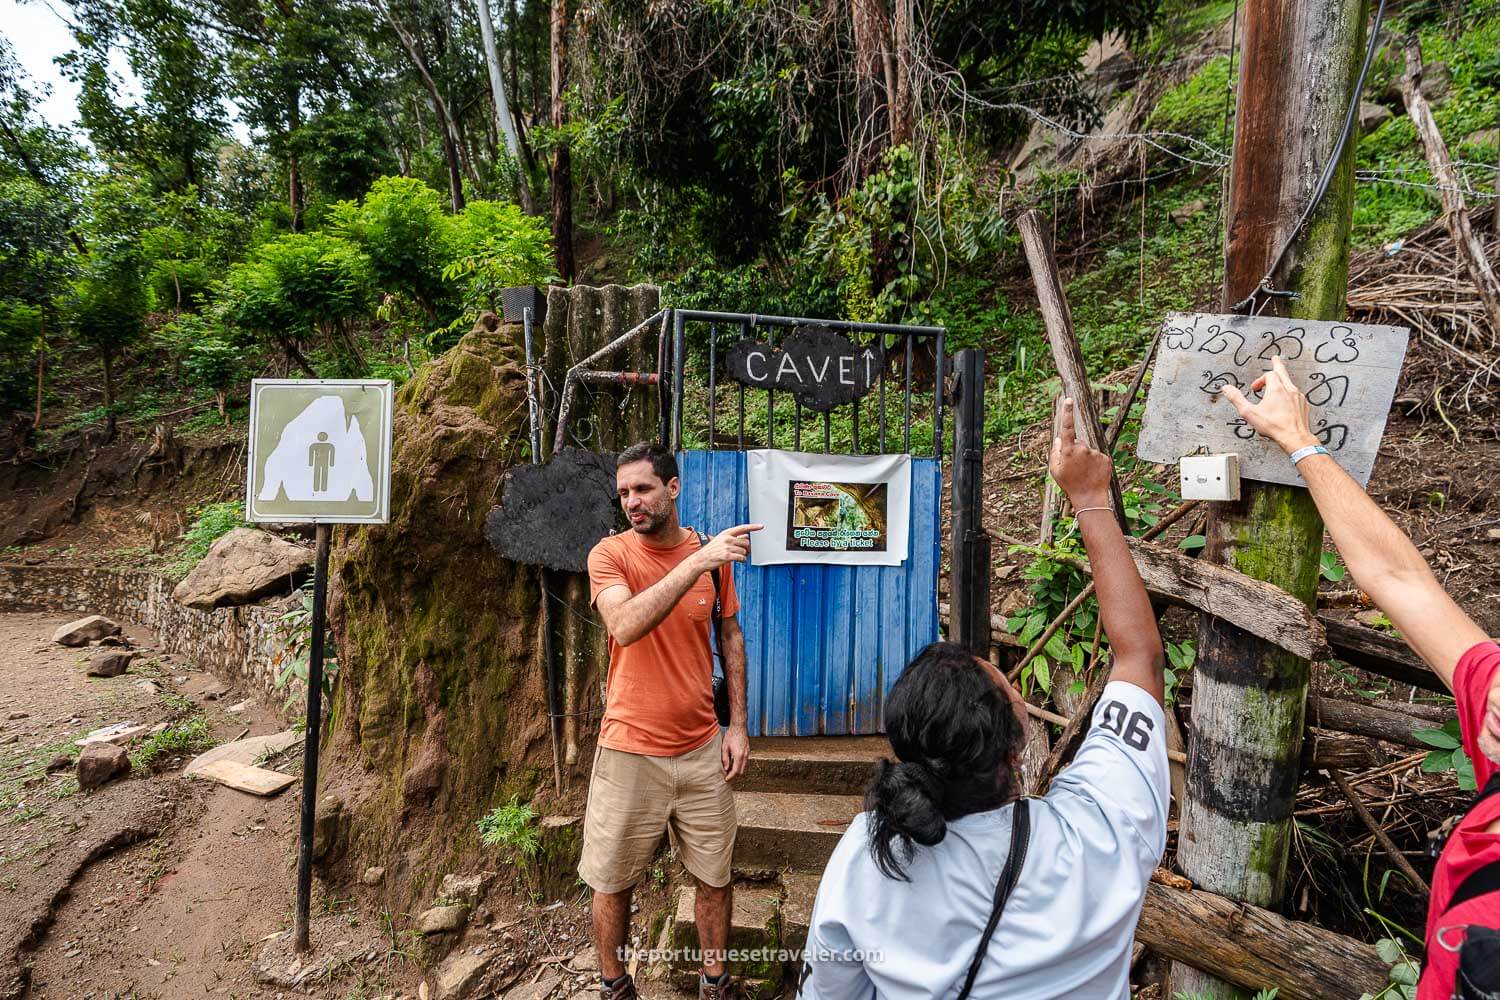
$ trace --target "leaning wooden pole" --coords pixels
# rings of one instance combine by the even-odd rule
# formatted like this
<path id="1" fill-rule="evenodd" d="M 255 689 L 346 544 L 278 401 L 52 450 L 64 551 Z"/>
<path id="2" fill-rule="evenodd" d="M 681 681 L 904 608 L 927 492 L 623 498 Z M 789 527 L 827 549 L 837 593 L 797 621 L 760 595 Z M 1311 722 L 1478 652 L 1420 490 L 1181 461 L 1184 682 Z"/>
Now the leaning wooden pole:
<path id="1" fill-rule="evenodd" d="M 1300 297 L 1256 296 L 1256 311 L 1310 319 L 1335 320 L 1344 317 L 1356 134 L 1350 138 L 1321 203 L 1300 233 L 1296 226 L 1340 140 L 1363 58 L 1365 17 L 1361 0 L 1247 0 L 1227 222 L 1224 302 L 1227 308 L 1255 292 L 1288 239 L 1293 242 L 1272 284 Z M 1182 871 L 1205 890 L 1271 910 L 1282 904 L 1299 770 L 1310 662 L 1206 614 L 1200 618 L 1186 791 L 1177 856 Z M 1205 557 L 1275 585 L 1311 606 L 1315 603 L 1323 525 L 1309 494 L 1301 489 L 1247 481 L 1240 502 L 1211 504 Z M 1219 997 L 1243 996 L 1242 989 L 1181 963 L 1172 969 L 1172 990 Z"/>

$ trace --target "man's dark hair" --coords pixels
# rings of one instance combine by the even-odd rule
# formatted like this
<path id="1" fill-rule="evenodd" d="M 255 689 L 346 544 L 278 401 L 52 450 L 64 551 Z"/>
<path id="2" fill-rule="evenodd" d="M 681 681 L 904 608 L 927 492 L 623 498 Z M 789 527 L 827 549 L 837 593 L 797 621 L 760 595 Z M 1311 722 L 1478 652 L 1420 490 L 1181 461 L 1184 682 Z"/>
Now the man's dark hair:
<path id="1" fill-rule="evenodd" d="M 628 447 L 618 454 L 617 469 L 631 463 L 642 461 L 649 461 L 655 474 L 664 484 L 679 476 L 679 471 L 675 456 L 671 450 L 655 442 L 639 442 Z"/>
<path id="2" fill-rule="evenodd" d="M 885 717 L 888 736 L 898 762 L 881 761 L 864 803 L 870 814 L 870 849 L 877 867 L 889 878 L 906 880 L 905 868 L 916 844 L 931 846 L 944 840 L 947 822 L 969 814 L 994 809 L 1014 797 L 1015 777 L 1010 771 L 1009 756 L 1020 746 L 1024 733 L 1007 697 L 964 646 L 938 641 L 924 648 L 903 671 L 886 700 Z"/>

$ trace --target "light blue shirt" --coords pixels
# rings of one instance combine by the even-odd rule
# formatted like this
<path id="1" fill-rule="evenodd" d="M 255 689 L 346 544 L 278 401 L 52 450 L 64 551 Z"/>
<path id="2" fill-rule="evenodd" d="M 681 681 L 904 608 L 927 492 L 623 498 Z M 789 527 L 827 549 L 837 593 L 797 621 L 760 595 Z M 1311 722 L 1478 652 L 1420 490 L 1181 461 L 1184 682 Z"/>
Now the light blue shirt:
<path id="1" fill-rule="evenodd" d="M 1072 764 L 1056 777 L 1045 797 L 1030 801 L 1030 846 L 1018 882 L 992 938 L 971 993 L 972 998 L 1108 1000 L 1127 998 L 1131 946 L 1147 884 L 1164 850 L 1170 791 L 1163 708 L 1144 689 L 1119 681 L 1108 683 L 1096 708 L 1090 730 Z M 806 1000 L 941 1000 L 958 996 L 977 948 L 1009 849 L 1014 804 L 949 822 L 944 840 L 932 847 L 916 847 L 906 870 L 910 882 L 889 879 L 877 869 L 869 851 L 868 814 L 857 815 L 830 859 L 819 887 L 807 942 L 808 976 L 799 995 Z"/>

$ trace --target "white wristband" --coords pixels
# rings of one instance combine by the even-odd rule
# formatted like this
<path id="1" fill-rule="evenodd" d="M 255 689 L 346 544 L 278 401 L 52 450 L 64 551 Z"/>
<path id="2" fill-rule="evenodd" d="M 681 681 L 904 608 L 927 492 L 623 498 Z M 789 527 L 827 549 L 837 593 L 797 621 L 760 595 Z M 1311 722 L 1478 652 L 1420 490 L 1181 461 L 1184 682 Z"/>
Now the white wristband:
<path id="1" fill-rule="evenodd" d="M 1113 512 L 1114 508 L 1112 507 L 1098 506 L 1076 509 L 1074 512 L 1075 519 L 1078 514 L 1089 511 L 1108 511 Z"/>
<path id="2" fill-rule="evenodd" d="M 1294 467 L 1302 460 L 1314 454 L 1330 455 L 1330 453 L 1323 445 L 1319 444 L 1304 447 L 1292 452 L 1289 457 L 1291 463 Z"/>

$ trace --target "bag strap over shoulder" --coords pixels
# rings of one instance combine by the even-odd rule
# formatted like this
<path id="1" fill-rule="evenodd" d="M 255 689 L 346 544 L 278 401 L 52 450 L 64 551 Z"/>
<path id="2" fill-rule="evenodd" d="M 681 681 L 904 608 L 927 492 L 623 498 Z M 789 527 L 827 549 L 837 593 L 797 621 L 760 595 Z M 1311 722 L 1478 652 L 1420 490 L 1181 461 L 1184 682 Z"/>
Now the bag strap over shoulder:
<path id="1" fill-rule="evenodd" d="M 1017 801 L 1013 812 L 1010 850 L 996 887 L 992 910 L 957 1000 L 967 1000 L 981 967 L 991 939 L 998 925 L 1007 902 L 1018 882 L 1026 857 L 1030 834 L 1029 801 L 1023 796 Z"/>

